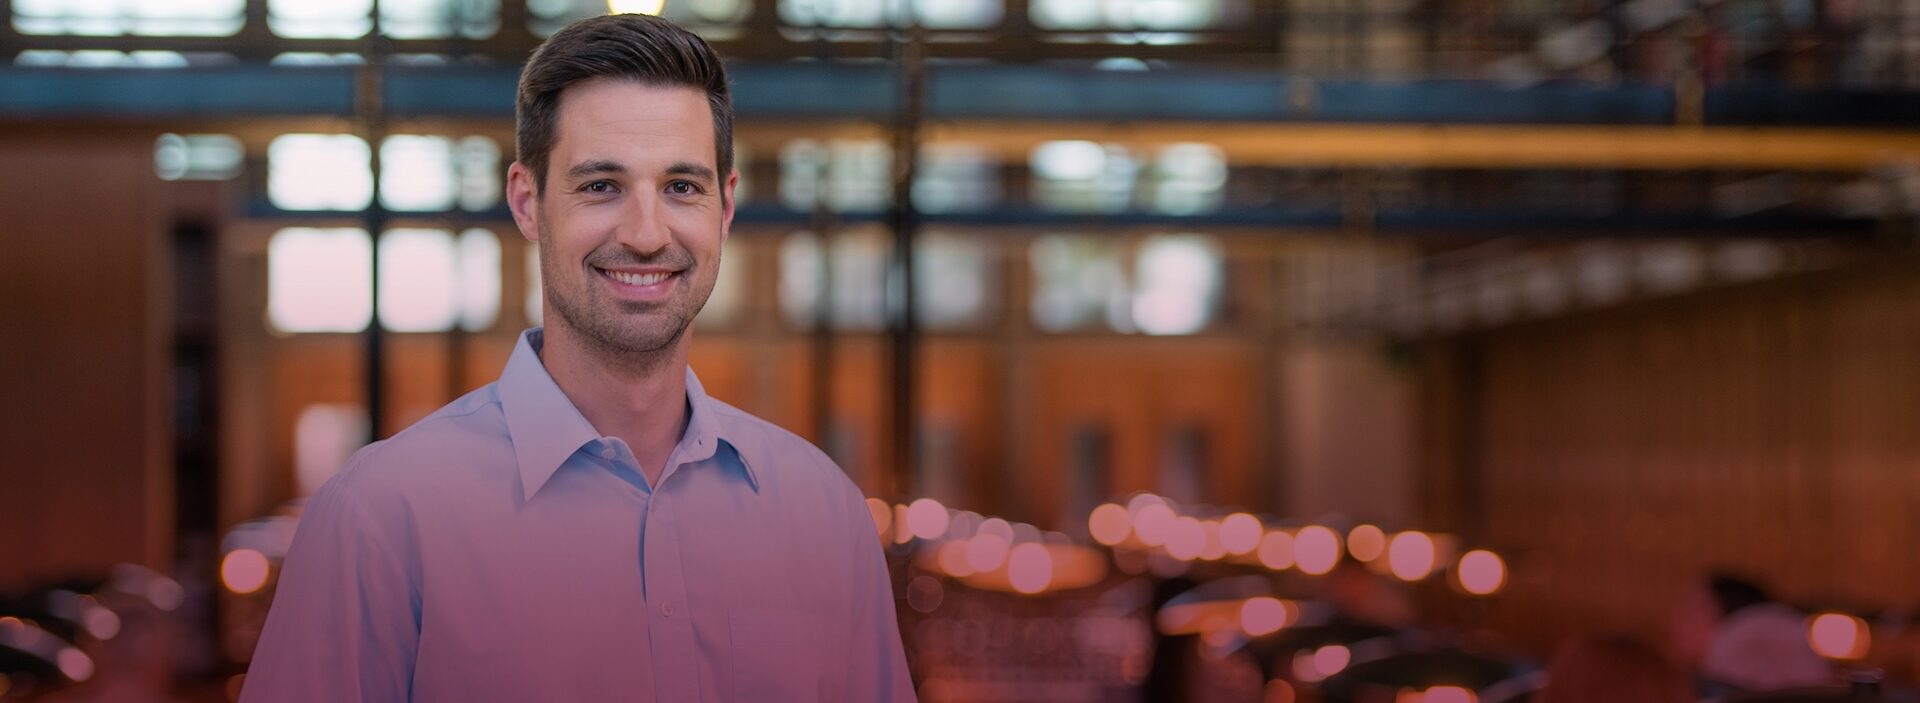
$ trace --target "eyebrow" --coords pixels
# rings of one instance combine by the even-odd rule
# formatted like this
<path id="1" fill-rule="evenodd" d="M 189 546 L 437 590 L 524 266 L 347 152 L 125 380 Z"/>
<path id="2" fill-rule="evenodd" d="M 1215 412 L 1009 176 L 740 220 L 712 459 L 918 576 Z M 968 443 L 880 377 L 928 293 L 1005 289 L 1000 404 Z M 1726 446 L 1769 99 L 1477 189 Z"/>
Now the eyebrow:
<path id="1" fill-rule="evenodd" d="M 626 174 L 629 170 L 619 162 L 605 159 L 595 159 L 579 163 L 571 167 L 566 174 L 569 179 L 576 179 L 592 175 L 612 174 L 619 175 Z M 663 173 L 667 175 L 678 175 L 691 176 L 711 182 L 715 180 L 714 170 L 700 164 L 691 162 L 677 162 L 667 167 Z"/>

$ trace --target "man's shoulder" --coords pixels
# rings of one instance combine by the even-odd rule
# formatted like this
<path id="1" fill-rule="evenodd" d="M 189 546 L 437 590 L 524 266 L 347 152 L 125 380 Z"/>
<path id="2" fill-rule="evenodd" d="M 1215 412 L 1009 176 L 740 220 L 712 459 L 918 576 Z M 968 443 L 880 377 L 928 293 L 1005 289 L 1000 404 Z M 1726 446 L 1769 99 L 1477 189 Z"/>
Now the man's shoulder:
<path id="1" fill-rule="evenodd" d="M 329 484 L 340 484 L 334 489 L 368 498 L 375 495 L 450 488 L 462 481 L 487 473 L 486 464 L 503 462 L 510 467 L 514 457 L 492 383 L 452 401 L 389 437 L 363 446 L 351 456 Z"/>
<path id="2" fill-rule="evenodd" d="M 788 482 L 797 480 L 822 482 L 837 489 L 859 492 L 857 488 L 831 457 L 807 439 L 777 424 L 715 399 L 708 398 L 715 415 L 726 426 L 720 434 L 751 468 L 760 481 Z"/>

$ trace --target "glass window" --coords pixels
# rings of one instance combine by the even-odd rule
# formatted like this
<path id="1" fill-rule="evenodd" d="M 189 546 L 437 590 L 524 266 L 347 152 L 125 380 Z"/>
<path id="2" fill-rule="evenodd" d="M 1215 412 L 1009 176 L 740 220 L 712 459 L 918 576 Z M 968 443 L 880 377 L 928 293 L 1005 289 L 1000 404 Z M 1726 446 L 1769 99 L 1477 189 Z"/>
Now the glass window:
<path id="1" fill-rule="evenodd" d="M 1137 286 L 1132 303 L 1133 324 L 1143 333 L 1158 335 L 1178 335 L 1199 332 L 1209 324 L 1218 306 L 1222 279 L 1223 256 L 1217 244 L 1209 238 L 1198 235 L 1162 235 L 1148 238 L 1139 249 L 1136 266 Z"/>
<path id="2" fill-rule="evenodd" d="M 444 136 L 393 135 L 382 141 L 380 194 L 383 206 L 391 210 L 408 211 L 443 211 L 452 209 L 458 194 L 452 141 Z"/>
<path id="3" fill-rule="evenodd" d="M 839 329 L 874 330 L 884 328 L 886 321 L 885 279 L 890 247 L 883 233 L 872 230 L 837 233 L 832 239 L 830 302 L 832 324 Z M 780 250 L 781 267 L 780 292 L 781 308 L 789 323 L 798 328 L 810 328 L 815 321 L 824 264 L 818 239 L 812 232 L 798 232 L 784 239 Z"/>
<path id="4" fill-rule="evenodd" d="M 420 39 L 458 37 L 477 39 L 489 37 L 497 31 L 500 23 L 498 0 L 380 0 L 381 26 L 385 35 L 401 39 Z"/>
<path id="5" fill-rule="evenodd" d="M 244 159 L 244 148 L 238 139 L 230 135 L 218 134 L 201 134 L 191 135 L 163 134 L 155 143 L 155 172 L 162 180 L 224 180 L 239 175 Z"/>
<path id="6" fill-rule="evenodd" d="M 992 154 L 976 146 L 961 144 L 936 144 L 925 147 L 913 190 L 915 207 L 926 213 L 975 212 L 990 210 L 999 204 L 1001 193 L 999 162 Z"/>
<path id="7" fill-rule="evenodd" d="M 22 34 L 110 36 L 126 34 L 157 36 L 233 36 L 243 27 L 245 0 L 12 0 L 13 26 Z"/>
<path id="8" fill-rule="evenodd" d="M 918 323 L 926 329 L 939 330 L 979 328 L 995 320 L 999 273 L 990 243 L 978 236 L 929 232 L 919 238 L 915 251 L 916 290 L 915 305 Z"/>
<path id="9" fill-rule="evenodd" d="M 491 139 L 479 136 L 468 136 L 458 143 L 456 155 L 456 168 L 458 183 L 458 201 L 461 209 L 469 211 L 483 211 L 491 209 L 499 204 L 503 187 L 502 181 L 501 148 Z"/>
<path id="10" fill-rule="evenodd" d="M 905 25 L 904 18 L 898 15 L 910 7 L 919 23 L 931 29 L 977 29 L 999 25 L 1004 10 L 1002 0 L 911 0 L 911 3 L 885 0 L 779 0 L 778 11 L 782 22 L 791 26 L 849 28 L 876 28 L 886 25 Z"/>
<path id="11" fill-rule="evenodd" d="M 1103 327 L 1116 331 L 1166 335 L 1189 334 L 1204 330 L 1218 311 L 1224 268 L 1222 251 L 1212 239 L 1199 235 L 1162 235 L 1145 238 L 1129 263 L 1124 244 L 1115 238 L 1083 235 L 1050 235 L 1037 238 L 1030 251 L 1035 283 L 1031 309 L 1035 325 L 1043 331 L 1062 332 Z"/>
<path id="12" fill-rule="evenodd" d="M 1085 141 L 1055 141 L 1041 144 L 1033 152 L 1030 163 L 1033 174 L 1033 193 L 1035 201 L 1045 208 L 1072 212 L 1115 213 L 1126 210 L 1131 200 L 1137 167 L 1130 153 L 1123 146 Z"/>
<path id="13" fill-rule="evenodd" d="M 372 28 L 372 0 L 268 0 L 268 28 L 276 35 L 292 38 L 338 39 L 358 38 L 367 34 Z"/>
<path id="14" fill-rule="evenodd" d="M 491 328 L 497 320 L 501 306 L 501 246 L 499 237 L 491 229 L 473 228 L 462 233 L 459 240 L 459 275 L 457 283 L 460 326 L 467 331 L 481 331 Z"/>
<path id="15" fill-rule="evenodd" d="M 610 11 L 657 14 L 709 40 L 730 38 L 738 34 L 738 27 L 751 15 L 753 0 L 616 0 L 610 4 L 607 0 L 527 0 L 530 29 L 537 35 L 548 36 L 574 21 L 605 14 Z"/>
<path id="16" fill-rule="evenodd" d="M 873 212 L 885 209 L 890 201 L 891 148 L 881 140 L 835 140 L 825 146 L 813 140 L 797 140 L 783 147 L 780 190 L 781 202 L 791 210 L 809 212 L 822 194 L 822 173 L 824 165 L 824 196 L 830 208 L 842 212 Z"/>
<path id="17" fill-rule="evenodd" d="M 356 211 L 366 209 L 372 198 L 371 153 L 365 141 L 354 135 L 288 134 L 274 139 L 268 147 L 268 197 L 275 207 L 290 210 L 323 210 Z"/>
<path id="18" fill-rule="evenodd" d="M 1030 257 L 1034 275 L 1034 288 L 1031 309 L 1035 325 L 1043 331 L 1062 332 L 1102 326 L 1121 331 L 1132 331 L 1132 317 L 1128 295 L 1128 273 L 1121 241 L 1111 237 L 1079 235 L 1046 235 L 1036 239 L 1031 247 Z"/>
<path id="19" fill-rule="evenodd" d="M 1160 31 L 1184 31 L 1202 29 L 1221 24 L 1230 9 L 1226 0 L 1032 0 L 1029 10 L 1031 19 L 1038 28 L 1053 30 L 1084 30 L 1107 29 Z"/>
<path id="20" fill-rule="evenodd" d="M 15 59 L 15 64 L 23 66 L 61 66 L 73 68 L 177 68 L 186 67 L 193 64 L 186 54 L 174 51 L 146 50 L 127 52 L 112 50 L 24 50 Z M 195 56 L 211 61 L 220 54 L 198 54 Z"/>
<path id="21" fill-rule="evenodd" d="M 428 332 L 448 330 L 456 320 L 458 303 L 456 286 L 459 275 L 454 243 L 450 233 L 444 230 L 403 228 L 387 231 L 380 241 L 380 288 L 379 313 L 383 326 L 397 332 Z"/>
<path id="22" fill-rule="evenodd" d="M 275 233 L 268 243 L 268 320 L 272 330 L 285 333 L 316 332 L 360 332 L 371 322 L 371 243 L 365 231 L 357 228 L 288 228 Z"/>
<path id="23" fill-rule="evenodd" d="M 1223 200 L 1228 172 L 1224 153 L 1213 145 L 1198 143 L 1181 143 L 1166 146 L 1159 151 L 1151 172 L 1153 209 L 1161 214 L 1176 215 L 1194 215 L 1216 211 Z"/>

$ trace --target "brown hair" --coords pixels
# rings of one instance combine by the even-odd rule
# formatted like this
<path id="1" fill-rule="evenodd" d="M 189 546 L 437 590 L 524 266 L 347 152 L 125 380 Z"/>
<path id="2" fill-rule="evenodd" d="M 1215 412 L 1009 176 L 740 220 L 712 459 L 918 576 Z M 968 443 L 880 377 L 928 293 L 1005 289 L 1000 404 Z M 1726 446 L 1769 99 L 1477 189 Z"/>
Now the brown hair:
<path id="1" fill-rule="evenodd" d="M 1621 701 L 1634 701 L 1638 703 L 1688 703 L 1694 699 L 1683 676 L 1663 657 L 1638 639 L 1622 636 L 1581 637 L 1562 647 L 1549 666 L 1547 686 L 1535 696 L 1536 703 L 1617 703 Z"/>
<path id="2" fill-rule="evenodd" d="M 557 139 L 559 103 L 563 91 L 573 83 L 596 78 L 613 78 L 657 86 L 683 86 L 703 90 L 709 101 L 715 133 L 717 173 L 723 180 L 732 169 L 733 152 L 732 137 L 733 111 L 725 68 L 718 56 L 703 39 L 665 20 L 650 15 L 618 14 L 594 17 L 571 24 L 550 37 L 535 50 L 520 74 L 516 100 L 517 159 L 533 172 L 538 191 L 543 192 L 549 154 Z"/>

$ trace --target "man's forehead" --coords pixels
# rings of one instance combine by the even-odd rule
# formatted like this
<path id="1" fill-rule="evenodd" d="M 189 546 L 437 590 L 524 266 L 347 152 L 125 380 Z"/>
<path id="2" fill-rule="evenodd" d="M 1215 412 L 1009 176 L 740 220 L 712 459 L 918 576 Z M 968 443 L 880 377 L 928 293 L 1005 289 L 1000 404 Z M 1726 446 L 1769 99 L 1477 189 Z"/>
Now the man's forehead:
<path id="1" fill-rule="evenodd" d="M 710 109 L 703 91 L 688 86 L 651 84 L 628 80 L 597 78 L 571 85 L 562 94 L 557 108 L 556 152 L 630 150 L 686 153 L 660 154 L 677 161 L 698 157 L 703 164 L 712 160 L 715 137 Z M 600 154 L 592 158 L 614 158 L 614 154 Z M 575 158 L 589 158 L 576 153 Z"/>

